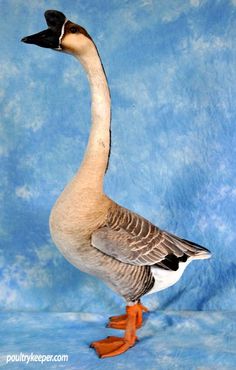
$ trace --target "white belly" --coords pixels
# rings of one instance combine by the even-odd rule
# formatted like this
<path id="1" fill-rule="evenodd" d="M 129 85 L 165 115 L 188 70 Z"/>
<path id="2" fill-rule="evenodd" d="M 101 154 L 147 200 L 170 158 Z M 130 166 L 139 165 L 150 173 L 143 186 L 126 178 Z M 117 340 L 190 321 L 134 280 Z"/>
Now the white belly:
<path id="1" fill-rule="evenodd" d="M 192 258 L 190 258 L 185 262 L 181 262 L 179 263 L 179 267 L 177 271 L 166 270 L 158 267 L 151 267 L 151 271 L 154 277 L 155 281 L 155 283 L 153 287 L 147 294 L 151 294 L 165 289 L 175 284 L 181 277 L 184 271 L 187 266 L 192 260 Z"/>

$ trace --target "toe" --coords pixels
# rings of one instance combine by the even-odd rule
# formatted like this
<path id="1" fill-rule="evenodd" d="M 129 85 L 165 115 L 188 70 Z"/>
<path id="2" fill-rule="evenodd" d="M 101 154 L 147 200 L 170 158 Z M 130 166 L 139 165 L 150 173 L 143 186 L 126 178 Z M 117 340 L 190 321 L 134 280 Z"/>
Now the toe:
<path id="1" fill-rule="evenodd" d="M 125 330 L 126 328 L 127 323 L 126 320 L 122 320 L 118 321 L 112 321 L 107 324 L 107 327 L 110 328 L 116 329 Z"/>
<path id="2" fill-rule="evenodd" d="M 112 353 L 118 351 L 116 350 L 123 346 L 125 341 L 124 340 L 123 338 L 111 336 L 105 339 L 98 341 L 93 342 L 91 345 L 91 347 L 95 349 L 98 356 L 102 358 L 107 357 L 113 356 Z"/>
<path id="3" fill-rule="evenodd" d="M 110 351 L 106 353 L 101 354 L 100 357 L 103 358 L 113 357 L 121 354 L 125 352 L 130 348 L 130 344 L 127 342 L 123 340 L 124 341 L 120 342 L 118 346 L 114 346 L 112 351 Z"/>
<path id="4" fill-rule="evenodd" d="M 111 357 L 119 355 L 125 352 L 131 347 L 135 344 L 128 341 L 124 338 L 117 337 L 113 336 L 111 336 L 99 341 L 96 341 L 91 344 L 91 348 L 94 348 L 98 356 L 98 357 L 103 358 Z M 135 341 L 137 341 L 138 337 L 135 337 Z"/>
<path id="5" fill-rule="evenodd" d="M 123 320 L 127 319 L 127 315 L 125 313 L 124 315 L 114 316 L 109 317 L 109 320 L 110 322 Z"/>

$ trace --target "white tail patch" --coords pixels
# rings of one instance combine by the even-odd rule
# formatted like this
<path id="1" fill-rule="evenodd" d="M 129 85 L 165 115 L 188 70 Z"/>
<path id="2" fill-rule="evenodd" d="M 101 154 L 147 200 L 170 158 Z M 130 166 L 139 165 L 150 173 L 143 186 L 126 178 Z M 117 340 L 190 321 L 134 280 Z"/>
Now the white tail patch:
<path id="1" fill-rule="evenodd" d="M 166 270 L 162 268 L 154 266 L 151 267 L 151 273 L 153 274 L 155 281 L 153 288 L 146 294 L 151 294 L 165 289 L 175 284 L 181 277 L 185 269 L 188 265 L 193 259 L 191 256 L 186 262 L 179 262 L 179 267 L 177 271 L 170 270 Z"/>

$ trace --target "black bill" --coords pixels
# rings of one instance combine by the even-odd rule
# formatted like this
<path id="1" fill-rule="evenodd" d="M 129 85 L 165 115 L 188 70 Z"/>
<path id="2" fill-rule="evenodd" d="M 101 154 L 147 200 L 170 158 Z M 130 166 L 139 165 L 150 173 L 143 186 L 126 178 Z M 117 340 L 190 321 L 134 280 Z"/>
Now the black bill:
<path id="1" fill-rule="evenodd" d="M 45 17 L 48 27 L 49 28 L 45 30 L 35 34 L 22 38 L 22 40 L 20 41 L 30 44 L 34 44 L 40 46 L 40 47 L 56 49 L 60 50 L 60 42 L 61 38 L 63 35 L 64 25 L 66 21 L 66 18 L 64 14 L 58 11 L 54 10 L 49 10 L 45 12 Z"/>

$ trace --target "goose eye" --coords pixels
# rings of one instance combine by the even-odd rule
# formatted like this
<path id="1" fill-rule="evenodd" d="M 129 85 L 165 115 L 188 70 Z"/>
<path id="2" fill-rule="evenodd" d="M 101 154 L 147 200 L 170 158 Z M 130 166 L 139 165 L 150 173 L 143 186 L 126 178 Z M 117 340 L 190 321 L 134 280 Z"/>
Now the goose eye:
<path id="1" fill-rule="evenodd" d="M 70 32 L 72 33 L 76 33 L 77 32 L 77 28 L 73 26 L 73 27 L 70 28 Z"/>

